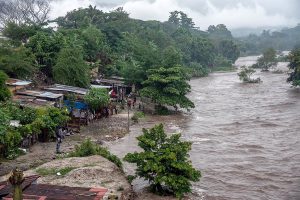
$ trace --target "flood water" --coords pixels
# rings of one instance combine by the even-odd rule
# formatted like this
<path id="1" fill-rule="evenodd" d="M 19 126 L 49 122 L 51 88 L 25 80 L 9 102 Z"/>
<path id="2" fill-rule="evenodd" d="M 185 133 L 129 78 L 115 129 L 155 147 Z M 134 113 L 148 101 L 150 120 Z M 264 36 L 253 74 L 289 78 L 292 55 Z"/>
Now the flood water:
<path id="1" fill-rule="evenodd" d="M 266 199 L 279 200 L 300 200 L 300 89 L 291 88 L 286 82 L 287 74 L 264 73 L 258 72 L 257 76 L 261 78 L 263 82 L 259 84 L 243 84 L 239 80 L 235 71 L 227 73 L 216 73 L 204 78 L 191 80 L 192 92 L 188 95 L 195 104 L 196 108 L 189 113 L 178 116 L 164 117 L 152 117 L 149 126 L 163 121 L 168 131 L 182 131 L 183 139 L 193 142 L 190 154 L 193 165 L 202 172 L 202 179 L 193 185 L 193 192 L 190 199 L 216 200 L 231 199 L 262 200 Z M 123 139 L 108 145 L 112 152 L 122 157 L 128 152 L 132 152 L 138 149 L 135 137 L 140 134 L 140 128 L 138 124 L 131 128 L 131 133 Z M 238 59 L 237 65 L 253 64 L 254 57 Z M 133 187 L 138 191 L 147 184 L 136 180 Z M 124 169 L 129 173 L 133 173 L 132 165 L 126 164 Z"/>

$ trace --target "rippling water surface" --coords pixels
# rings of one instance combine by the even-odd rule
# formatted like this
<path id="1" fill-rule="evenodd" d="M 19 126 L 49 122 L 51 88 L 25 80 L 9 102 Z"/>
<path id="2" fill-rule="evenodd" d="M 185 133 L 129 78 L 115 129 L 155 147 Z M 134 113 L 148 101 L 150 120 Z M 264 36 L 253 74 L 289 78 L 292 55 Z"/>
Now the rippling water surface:
<path id="1" fill-rule="evenodd" d="M 203 176 L 200 182 L 194 184 L 192 199 L 216 200 L 229 199 L 241 199 L 258 200 L 262 199 L 287 200 L 300 200 L 300 91 L 293 88 L 286 82 L 287 74 L 262 73 L 258 72 L 263 82 L 259 84 L 244 84 L 239 81 L 235 71 L 228 73 L 215 73 L 205 78 L 191 80 L 192 91 L 189 96 L 195 102 L 196 108 L 189 114 L 167 118 L 158 118 L 157 121 L 149 122 L 151 124 L 164 120 L 168 129 L 182 131 L 184 139 L 194 142 L 190 154 L 194 166 L 201 170 Z M 132 134 L 117 142 L 110 144 L 110 149 L 115 153 L 121 156 L 138 149 L 134 139 L 138 133 L 139 127 L 133 127 Z M 238 60 L 237 65 L 248 64 L 254 60 L 248 57 Z M 145 186 L 139 182 L 135 184 L 136 189 Z M 125 166 L 129 172 L 133 171 L 132 167 Z"/>

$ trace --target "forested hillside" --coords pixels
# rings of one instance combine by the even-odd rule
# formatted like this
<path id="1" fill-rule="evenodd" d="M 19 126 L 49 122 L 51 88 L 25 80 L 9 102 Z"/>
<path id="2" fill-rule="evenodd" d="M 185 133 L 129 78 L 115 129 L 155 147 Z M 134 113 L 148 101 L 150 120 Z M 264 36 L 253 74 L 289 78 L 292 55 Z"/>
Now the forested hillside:
<path id="1" fill-rule="evenodd" d="M 165 22 L 151 21 L 144 21 L 130 18 L 128 14 L 122 8 L 106 13 L 94 7 L 90 7 L 71 11 L 66 16 L 60 17 L 52 21 L 39 20 L 9 20 L 5 21 L 2 33 L 7 39 L 1 40 L 0 53 L 0 68 L 11 77 L 30 79 L 45 83 L 55 82 L 83 87 L 88 87 L 91 71 L 98 71 L 99 75 L 110 76 L 115 75 L 124 77 L 128 83 L 135 83 L 138 87 L 142 87 L 142 82 L 147 79 L 147 72 L 151 69 L 181 67 L 192 76 L 205 76 L 209 72 L 220 67 L 231 67 L 239 55 L 239 49 L 225 25 L 210 26 L 207 32 L 202 31 L 195 27 L 193 20 L 184 13 L 179 11 L 170 12 L 169 20 Z M 49 28 L 49 25 L 57 24 L 55 28 Z"/>
<path id="2" fill-rule="evenodd" d="M 282 51 L 287 50 L 291 50 L 295 48 L 300 46 L 300 25 L 299 23 L 296 27 L 292 28 L 287 28 L 280 31 L 276 31 L 272 32 L 265 30 L 259 35 L 251 34 L 248 37 L 240 38 L 241 43 L 240 47 L 243 54 L 248 55 L 258 54 L 262 53 L 265 49 L 270 48 L 271 48 Z"/>

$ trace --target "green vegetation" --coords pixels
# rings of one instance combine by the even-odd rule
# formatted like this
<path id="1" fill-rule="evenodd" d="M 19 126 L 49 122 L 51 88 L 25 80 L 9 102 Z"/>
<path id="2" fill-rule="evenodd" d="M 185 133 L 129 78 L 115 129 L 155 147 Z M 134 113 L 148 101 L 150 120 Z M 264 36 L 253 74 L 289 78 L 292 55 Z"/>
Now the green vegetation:
<path id="1" fill-rule="evenodd" d="M 263 53 L 266 49 L 271 48 L 281 51 L 289 50 L 293 49 L 298 45 L 300 44 L 300 25 L 299 23 L 296 27 L 283 29 L 280 31 L 276 31 L 272 32 L 269 30 L 265 30 L 259 35 L 251 34 L 247 37 L 239 38 L 240 42 L 239 43 L 240 49 L 243 55 L 257 55 Z"/>
<path id="2" fill-rule="evenodd" d="M 90 84 L 90 79 L 89 68 L 88 66 L 83 59 L 83 55 L 81 51 L 76 48 L 64 48 L 59 52 L 56 65 L 54 65 L 53 70 L 53 72 L 54 80 L 58 83 L 80 87 L 87 88 Z"/>
<path id="3" fill-rule="evenodd" d="M 138 123 L 138 122 L 140 118 L 144 118 L 145 116 L 146 115 L 142 112 L 135 112 L 132 117 L 131 119 L 136 123 Z"/>
<path id="4" fill-rule="evenodd" d="M 231 61 L 226 58 L 222 56 L 217 56 L 214 61 L 214 66 L 213 71 L 231 71 L 235 70 L 235 67 L 233 66 Z"/>
<path id="5" fill-rule="evenodd" d="M 4 156 L 7 158 L 12 159 L 16 157 L 20 152 L 18 148 L 22 139 L 30 135 L 36 134 L 40 134 L 44 140 L 47 140 L 54 136 L 55 127 L 63 125 L 69 120 L 68 113 L 64 110 L 56 108 L 44 108 L 38 109 L 26 107 L 22 109 L 19 105 L 9 102 L 5 102 L 0 104 L 0 144 L 4 145 L 5 149 Z M 20 121 L 21 126 L 17 127 L 10 126 L 10 120 L 16 120 Z"/>
<path id="6" fill-rule="evenodd" d="M 109 160 L 115 164 L 122 170 L 122 163 L 120 159 L 116 156 L 112 154 L 105 148 L 98 145 L 94 143 L 89 139 L 87 139 L 78 146 L 78 145 L 75 146 L 75 150 L 69 154 L 69 157 L 83 157 L 95 155 L 99 155 Z"/>
<path id="7" fill-rule="evenodd" d="M 241 66 L 241 71 L 237 74 L 239 77 L 239 79 L 245 83 L 257 83 L 261 82 L 260 78 L 252 79 L 251 76 L 256 72 L 255 69 L 254 69 L 250 67 L 243 66 L 242 68 Z"/>
<path id="8" fill-rule="evenodd" d="M 34 131 L 34 132 L 42 134 L 46 137 L 46 141 L 50 137 L 54 136 L 55 130 L 56 127 L 61 126 L 66 124 L 66 123 L 69 119 L 68 113 L 66 110 L 52 107 L 48 107 L 50 108 L 39 108 L 35 111 L 37 111 L 37 118 L 32 122 L 31 126 Z"/>
<path id="9" fill-rule="evenodd" d="M 39 168 L 35 170 L 38 174 L 42 176 L 57 175 L 57 173 L 60 173 L 62 177 L 63 176 L 67 174 L 74 169 L 77 169 L 74 167 L 67 167 L 59 169 L 55 168 Z"/>
<path id="10" fill-rule="evenodd" d="M 193 167 L 188 159 L 188 153 L 191 149 L 191 142 L 184 142 L 180 140 L 181 134 L 174 134 L 168 137 L 164 131 L 162 123 L 148 130 L 143 128 L 143 135 L 137 137 L 139 143 L 138 145 L 145 151 L 138 153 L 130 153 L 125 156 L 124 160 L 128 162 L 137 164 L 136 176 L 138 176 L 148 180 L 151 185 L 152 190 L 161 194 L 170 192 L 174 194 L 179 198 L 182 198 L 184 194 L 191 191 L 191 181 L 199 181 L 201 173 L 195 169 Z"/>
<path id="11" fill-rule="evenodd" d="M 145 97 L 151 98 L 154 102 L 160 105 L 169 105 L 175 107 L 176 109 L 178 104 L 180 107 L 188 109 L 194 107 L 194 104 L 185 96 L 190 90 L 190 85 L 186 82 L 187 78 L 187 75 L 184 69 L 179 66 L 169 68 L 162 68 L 149 70 L 148 73 L 149 73 L 148 78 L 145 82 L 143 82 L 144 87 L 141 91 L 141 95 Z"/>
<path id="12" fill-rule="evenodd" d="M 7 73 L 10 77 L 16 77 L 20 78 L 25 79 L 31 78 L 35 72 L 36 71 L 35 58 L 31 51 L 30 50 L 26 48 L 21 46 L 17 48 L 13 48 L 8 46 L 0 48 L 0 69 Z"/>
<path id="13" fill-rule="evenodd" d="M 292 85 L 296 87 L 296 86 L 300 86 L 300 48 L 296 48 L 290 53 L 288 59 L 289 57 L 289 67 L 292 71 L 289 75 L 288 79 L 287 80 L 289 83 L 290 81 Z"/>
<path id="14" fill-rule="evenodd" d="M 257 63 L 252 66 L 256 68 L 260 68 L 264 71 L 269 71 L 269 68 L 274 67 L 277 65 L 276 52 L 273 48 L 269 48 L 264 51 L 262 57 L 260 57 L 257 61 Z"/>
<path id="15" fill-rule="evenodd" d="M 4 72 L 0 70 L 0 102 L 3 101 L 5 101 L 9 99 L 11 95 L 10 91 L 9 90 L 6 85 L 6 81 L 8 78 L 8 77 Z"/>
<path id="16" fill-rule="evenodd" d="M 96 111 L 100 109 L 100 108 L 108 105 L 110 97 L 109 99 L 109 96 L 107 90 L 102 88 L 91 88 L 88 93 L 84 96 L 84 101 L 88 104 L 90 109 L 94 111 Z"/>
<path id="17" fill-rule="evenodd" d="M 35 79 L 44 75 L 46 82 L 54 80 L 59 83 L 83 87 L 89 87 L 90 70 L 97 68 L 100 75 L 109 76 L 114 75 L 123 76 L 127 82 L 136 84 L 137 88 L 143 88 L 142 84 L 147 78 L 147 71 L 151 69 L 158 69 L 162 67 L 169 68 L 179 65 L 183 68 L 191 68 L 190 72 L 192 76 L 204 76 L 215 67 L 214 63 L 216 56 L 222 56 L 233 63 L 239 55 L 239 49 L 230 32 L 224 25 L 211 26 L 207 32 L 201 31 L 194 26 L 194 20 L 181 11 L 171 12 L 168 21 L 162 23 L 157 21 L 143 21 L 129 18 L 128 14 L 122 8 L 106 13 L 94 7 L 90 6 L 69 12 L 63 17 L 52 20 L 58 24 L 58 29 L 45 28 L 43 23 L 47 17 L 47 12 L 42 18 L 40 13 L 33 11 L 26 14 L 36 16 L 39 20 L 35 18 L 29 21 L 21 15 L 16 19 L 9 20 L 12 16 L 7 14 L 3 33 L 10 40 L 1 42 L 0 49 L 0 69 L 4 70 L 9 76 L 20 78 L 31 78 Z M 25 8 L 7 4 L 3 5 L 22 13 L 29 12 Z M 42 5 L 34 5 L 36 9 Z M 48 1 L 45 1 L 45 9 Z"/>

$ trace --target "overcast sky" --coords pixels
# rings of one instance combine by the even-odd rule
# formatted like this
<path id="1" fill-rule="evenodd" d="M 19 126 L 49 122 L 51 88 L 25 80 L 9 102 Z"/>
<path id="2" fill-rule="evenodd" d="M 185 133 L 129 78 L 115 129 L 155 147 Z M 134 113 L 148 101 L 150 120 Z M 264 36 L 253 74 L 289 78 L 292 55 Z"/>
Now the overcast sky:
<path id="1" fill-rule="evenodd" d="M 108 11 L 118 7 L 123 7 L 130 15 L 130 17 L 145 20 L 152 20 L 167 21 L 170 11 L 180 10 L 188 14 L 200 29 L 206 30 L 209 25 L 222 23 L 231 29 L 240 28 L 253 28 L 269 26 L 280 26 L 289 27 L 297 25 L 300 21 L 300 0 L 53 0 L 52 5 L 51 18 L 64 15 L 69 11 L 81 7 L 86 7 L 89 5 L 96 5 L 99 10 Z"/>

